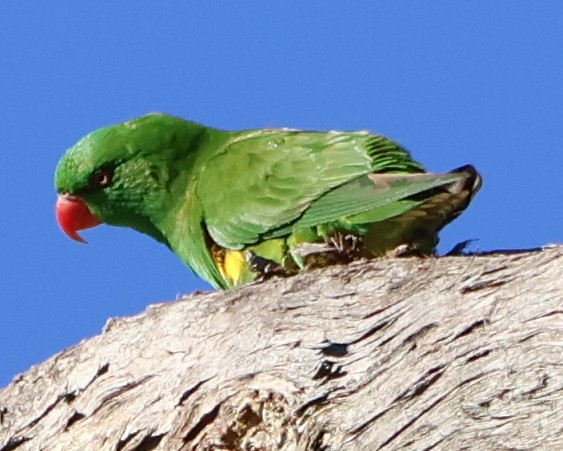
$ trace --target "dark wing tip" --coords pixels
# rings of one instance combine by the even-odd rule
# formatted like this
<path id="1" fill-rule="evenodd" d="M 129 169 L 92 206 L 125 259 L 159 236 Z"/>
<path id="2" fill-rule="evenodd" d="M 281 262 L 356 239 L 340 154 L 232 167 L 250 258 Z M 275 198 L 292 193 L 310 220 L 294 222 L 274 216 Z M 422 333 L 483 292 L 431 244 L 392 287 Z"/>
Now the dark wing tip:
<path id="1" fill-rule="evenodd" d="M 478 192 L 482 185 L 482 178 L 478 172 L 473 165 L 468 164 L 450 171 L 450 173 L 460 173 L 465 174 L 465 177 L 458 182 L 453 184 L 449 189 L 451 193 L 459 193 L 465 191 L 471 192 L 471 198 Z"/>

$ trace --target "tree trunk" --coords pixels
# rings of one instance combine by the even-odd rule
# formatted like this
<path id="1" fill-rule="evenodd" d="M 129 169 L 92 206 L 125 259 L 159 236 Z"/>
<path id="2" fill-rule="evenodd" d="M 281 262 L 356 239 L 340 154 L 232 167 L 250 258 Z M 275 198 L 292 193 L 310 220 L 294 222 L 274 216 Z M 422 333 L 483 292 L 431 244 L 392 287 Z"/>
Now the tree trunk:
<path id="1" fill-rule="evenodd" d="M 413 258 L 360 261 L 248 286 L 234 291 L 193 294 L 178 301 L 150 306 L 142 315 L 109 320 L 101 334 L 64 351 L 15 378 L 11 384 L 0 391 L 0 450 L 27 450 L 296 450 L 563 449 L 563 246 L 552 246 L 539 251 L 422 259 Z"/>

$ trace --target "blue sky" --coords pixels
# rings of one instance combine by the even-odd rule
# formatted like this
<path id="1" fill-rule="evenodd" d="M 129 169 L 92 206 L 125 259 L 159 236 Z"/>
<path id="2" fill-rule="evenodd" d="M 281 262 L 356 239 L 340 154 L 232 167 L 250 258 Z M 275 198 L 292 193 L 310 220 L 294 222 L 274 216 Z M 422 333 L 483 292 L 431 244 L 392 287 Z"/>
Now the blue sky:
<path id="1" fill-rule="evenodd" d="M 472 162 L 484 176 L 484 187 L 466 213 L 442 232 L 442 251 L 467 238 L 479 238 L 474 249 L 524 248 L 563 240 L 562 200 L 563 136 L 563 2 L 490 0 L 466 2 L 405 0 L 396 2 L 357 1 L 353 2 L 279 0 L 236 2 L 150 1 L 45 2 L 0 1 L 0 162 L 3 172 L 0 278 L 0 386 L 7 384 L 13 376 L 61 350 L 99 332 L 108 318 L 139 313 L 150 303 L 175 299 L 179 295 L 208 287 L 189 272 L 168 250 L 145 236 L 125 229 L 101 227 L 82 233 L 90 244 L 82 246 L 64 237 L 54 219 L 53 170 L 63 151 L 90 130 L 152 111 L 163 111 L 225 129 L 285 126 L 312 129 L 367 129 L 393 137 L 407 147 L 429 170 L 444 171 Z"/>

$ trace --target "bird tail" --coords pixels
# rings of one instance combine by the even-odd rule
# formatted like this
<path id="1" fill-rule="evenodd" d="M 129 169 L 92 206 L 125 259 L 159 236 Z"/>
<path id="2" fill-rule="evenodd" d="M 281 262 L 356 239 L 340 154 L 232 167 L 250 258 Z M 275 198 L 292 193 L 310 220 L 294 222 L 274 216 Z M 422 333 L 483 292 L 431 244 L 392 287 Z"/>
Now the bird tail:
<path id="1" fill-rule="evenodd" d="M 437 197 L 429 199 L 429 209 L 434 205 L 438 213 L 445 219 L 439 226 L 438 231 L 452 221 L 466 209 L 473 198 L 480 189 L 482 185 L 482 178 L 473 165 L 464 165 L 449 172 L 454 173 L 463 174 L 463 177 L 449 185 L 442 188 L 450 195 L 446 197 L 437 195 Z"/>
<path id="2" fill-rule="evenodd" d="M 469 195 L 469 200 L 471 200 L 474 196 L 480 189 L 482 185 L 482 178 L 473 165 L 464 165 L 449 172 L 452 173 L 460 173 L 465 175 L 465 177 L 456 182 L 452 184 L 449 191 L 453 194 L 459 194 L 466 191 Z"/>
<path id="3" fill-rule="evenodd" d="M 404 243 L 408 243 L 410 254 L 419 255 L 432 255 L 439 240 L 437 235 L 440 230 L 460 215 L 467 207 L 482 185 L 482 177 L 472 165 L 465 165 L 449 172 L 449 174 L 460 174 L 460 177 L 450 183 L 421 192 L 409 197 L 411 199 L 421 201 L 418 206 L 400 215 L 386 221 L 372 225 L 369 232 L 368 245 L 372 254 L 377 255 Z M 389 240 L 381 240 L 385 235 Z"/>

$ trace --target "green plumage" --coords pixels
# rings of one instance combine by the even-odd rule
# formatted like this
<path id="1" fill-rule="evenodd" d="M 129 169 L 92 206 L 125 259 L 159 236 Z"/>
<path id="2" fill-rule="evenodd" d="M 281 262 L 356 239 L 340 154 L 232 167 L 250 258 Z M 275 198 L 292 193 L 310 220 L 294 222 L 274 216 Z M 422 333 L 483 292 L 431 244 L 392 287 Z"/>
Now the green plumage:
<path id="1" fill-rule="evenodd" d="M 447 174 L 429 174 L 400 146 L 384 137 L 364 132 L 314 132 L 268 129 L 230 132 L 217 130 L 163 114 L 151 114 L 131 121 L 101 129 L 86 136 L 64 155 L 56 169 L 55 184 L 57 191 L 81 198 L 96 217 L 105 223 L 131 227 L 168 245 L 175 254 L 198 274 L 216 287 L 227 288 L 254 280 L 261 274 L 246 260 L 236 279 L 229 277 L 221 263 L 230 250 L 258 256 L 290 272 L 308 264 L 298 249 L 305 243 L 326 243 L 327 255 L 332 252 L 331 245 L 346 235 L 358 238 L 353 255 L 367 257 L 380 256 L 402 244 L 407 244 L 423 254 L 432 252 L 437 242 L 436 233 L 465 208 L 480 185 L 480 177 L 470 165 Z M 92 175 L 101 169 L 112 173 L 112 183 L 102 189 L 92 185 Z"/>

